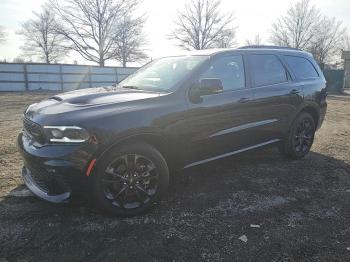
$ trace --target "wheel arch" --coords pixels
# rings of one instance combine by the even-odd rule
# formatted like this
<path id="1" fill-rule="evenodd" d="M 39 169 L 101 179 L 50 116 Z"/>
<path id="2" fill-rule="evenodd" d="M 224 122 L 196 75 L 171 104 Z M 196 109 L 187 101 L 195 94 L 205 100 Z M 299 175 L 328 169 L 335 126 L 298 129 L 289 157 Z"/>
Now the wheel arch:
<path id="1" fill-rule="evenodd" d="M 311 115 L 314 121 L 315 125 L 316 128 L 318 126 L 319 118 L 320 113 L 319 112 L 314 106 L 308 105 L 304 107 L 303 107 L 298 114 L 302 113 L 303 112 L 307 113 Z"/>
<path id="2" fill-rule="evenodd" d="M 118 140 L 107 147 L 100 153 L 96 156 L 97 162 L 103 158 L 106 154 L 112 150 L 114 150 L 119 147 L 122 146 L 129 144 L 141 144 L 141 143 L 150 145 L 160 152 L 161 155 L 163 156 L 167 163 L 170 161 L 172 153 L 170 149 L 166 146 L 168 145 L 167 140 L 163 135 L 154 133 L 139 133 L 141 134 L 136 134 L 117 139 Z"/>
<path id="3" fill-rule="evenodd" d="M 293 123 L 298 116 L 299 115 L 304 112 L 310 114 L 314 120 L 316 129 L 317 129 L 319 123 L 319 119 L 320 115 L 319 109 L 317 109 L 317 106 L 309 103 L 307 104 L 305 104 L 297 109 L 293 115 L 289 118 L 287 128 L 286 130 L 289 132 L 293 124 Z"/>

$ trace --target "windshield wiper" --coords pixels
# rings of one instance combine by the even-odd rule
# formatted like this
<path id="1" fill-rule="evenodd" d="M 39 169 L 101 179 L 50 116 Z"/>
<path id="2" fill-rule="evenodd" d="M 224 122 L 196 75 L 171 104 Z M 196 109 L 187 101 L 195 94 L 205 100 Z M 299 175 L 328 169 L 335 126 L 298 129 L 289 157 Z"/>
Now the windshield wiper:
<path id="1" fill-rule="evenodd" d="M 140 88 L 136 86 L 122 86 L 122 88 L 130 89 L 134 89 L 139 90 Z"/>

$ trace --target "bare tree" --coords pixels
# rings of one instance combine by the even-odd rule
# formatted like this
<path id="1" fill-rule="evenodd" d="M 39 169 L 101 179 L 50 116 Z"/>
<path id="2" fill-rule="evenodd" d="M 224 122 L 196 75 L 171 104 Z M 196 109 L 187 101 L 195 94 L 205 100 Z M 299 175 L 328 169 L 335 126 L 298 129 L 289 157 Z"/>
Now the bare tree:
<path id="1" fill-rule="evenodd" d="M 301 0 L 290 6 L 286 14 L 282 16 L 272 25 L 272 30 L 271 41 L 276 45 L 292 47 L 300 49 L 306 49 L 311 40 L 315 37 L 316 30 L 314 29 L 317 27 L 321 17 L 320 12 L 315 6 L 310 5 L 310 0 Z"/>
<path id="2" fill-rule="evenodd" d="M 48 6 L 44 6 L 43 11 L 40 13 L 33 12 L 35 17 L 22 24 L 22 29 L 17 32 L 20 35 L 24 36 L 25 40 L 24 44 L 21 48 L 26 56 L 31 57 L 39 57 L 43 61 L 47 63 L 57 62 L 57 61 L 62 59 L 66 54 L 66 50 L 63 46 L 64 38 L 56 32 L 57 25 L 54 14 L 50 10 Z"/>
<path id="3" fill-rule="evenodd" d="M 128 62 L 133 62 L 142 61 L 148 58 L 143 47 L 146 43 L 146 41 L 142 31 L 145 20 L 145 17 L 133 18 L 128 15 L 125 15 L 118 23 L 116 27 L 115 38 L 116 49 L 115 50 L 115 59 L 117 60 L 125 67 Z"/>
<path id="4" fill-rule="evenodd" d="M 175 39 L 178 42 L 179 46 L 187 50 L 194 49 L 198 50 L 203 49 L 219 47 L 229 47 L 234 45 L 235 35 L 235 27 L 232 25 L 234 18 L 232 13 L 224 14 L 220 11 L 221 0 L 194 0 L 187 4 L 184 10 L 178 13 L 178 17 L 175 24 L 175 28 L 169 38 Z"/>
<path id="5" fill-rule="evenodd" d="M 219 34 L 217 38 L 214 42 L 214 46 L 212 47 L 223 48 L 227 48 L 232 47 L 236 45 L 235 36 L 235 29 L 234 31 L 231 27 L 230 29 L 224 29 L 221 34 Z"/>
<path id="6" fill-rule="evenodd" d="M 343 50 L 348 51 L 350 51 L 350 32 L 348 31 L 347 31 L 344 36 L 343 49 Z"/>
<path id="7" fill-rule="evenodd" d="M 346 29 L 342 28 L 342 23 L 336 20 L 335 18 L 331 19 L 321 15 L 320 11 L 314 6 L 310 4 L 310 0 L 301 0 L 288 8 L 287 14 L 279 18 L 277 22 L 273 24 L 272 29 L 271 41 L 275 44 L 283 46 L 287 46 L 296 48 L 311 52 L 317 61 L 322 66 L 325 62 L 329 62 L 336 55 L 340 54 L 340 50 L 344 47 L 344 37 L 346 34 Z"/>
<path id="8" fill-rule="evenodd" d="M 112 59 L 116 56 L 116 31 L 115 26 L 120 18 L 138 5 L 139 0 L 54 0 L 50 0 L 50 4 L 58 16 L 60 25 L 58 32 L 71 42 L 71 49 L 79 53 L 86 60 L 98 63 L 100 66 L 104 66 L 105 61 Z"/>
<path id="9" fill-rule="evenodd" d="M 346 34 L 346 29 L 342 27 L 342 23 L 334 18 L 330 19 L 324 16 L 315 30 L 315 34 L 314 38 L 310 42 L 310 46 L 307 48 L 309 52 L 311 52 L 318 63 L 321 65 L 333 58 L 336 55 L 340 55 L 341 50 L 344 46 L 344 37 Z"/>
<path id="10" fill-rule="evenodd" d="M 0 43 L 4 43 L 6 40 L 6 34 L 4 29 L 1 25 L 0 28 Z"/>
<path id="11" fill-rule="evenodd" d="M 26 62 L 24 58 L 20 57 L 15 57 L 12 61 L 12 63 L 25 63 Z"/>
<path id="12" fill-rule="evenodd" d="M 263 43 L 263 42 L 259 34 L 258 34 L 256 35 L 255 35 L 253 39 L 246 39 L 245 43 L 247 44 L 245 45 L 262 45 Z"/>

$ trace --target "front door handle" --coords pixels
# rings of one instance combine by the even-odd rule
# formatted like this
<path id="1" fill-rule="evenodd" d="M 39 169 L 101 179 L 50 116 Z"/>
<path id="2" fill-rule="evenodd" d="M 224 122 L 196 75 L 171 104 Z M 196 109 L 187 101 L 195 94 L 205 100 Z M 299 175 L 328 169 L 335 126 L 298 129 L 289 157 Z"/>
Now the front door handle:
<path id="1" fill-rule="evenodd" d="M 300 93 L 300 90 L 294 89 L 293 88 L 290 92 L 291 95 L 295 95 Z"/>
<path id="2" fill-rule="evenodd" d="M 249 98 L 243 97 L 245 98 L 241 98 L 237 101 L 240 103 L 245 103 L 249 101 Z"/>

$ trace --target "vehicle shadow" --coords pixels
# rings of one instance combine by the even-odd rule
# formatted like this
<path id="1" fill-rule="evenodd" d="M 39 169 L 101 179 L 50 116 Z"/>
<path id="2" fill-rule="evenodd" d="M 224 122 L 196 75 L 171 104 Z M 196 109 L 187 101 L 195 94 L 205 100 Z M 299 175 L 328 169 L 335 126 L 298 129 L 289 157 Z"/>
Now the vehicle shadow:
<path id="1" fill-rule="evenodd" d="M 255 182 L 261 182 L 266 183 L 270 180 L 276 180 L 280 185 L 289 180 L 295 184 L 297 179 L 304 179 L 313 180 L 312 175 L 316 175 L 318 180 L 322 174 L 326 183 L 332 176 L 335 180 L 339 179 L 337 171 L 342 170 L 349 175 L 350 171 L 350 166 L 341 160 L 314 152 L 310 152 L 304 159 L 298 160 L 289 160 L 280 155 L 276 149 L 272 148 L 251 151 L 191 168 L 174 171 L 171 175 L 171 183 L 168 192 L 163 201 L 164 202 L 175 200 L 179 194 L 183 200 L 186 195 L 195 193 L 202 194 L 220 192 L 220 187 L 230 183 L 235 183 L 236 190 L 252 190 L 258 187 L 248 188 Z M 1 204 L 21 202 L 22 203 L 29 202 L 41 206 L 47 210 L 58 212 L 67 210 L 83 209 L 87 212 L 100 212 L 83 199 L 79 198 L 70 203 L 60 204 L 52 204 L 38 199 L 26 189 L 25 185 L 20 185 L 14 189 L 0 201 Z M 264 192 L 268 188 L 261 187 Z M 269 190 L 273 190 L 272 186 Z"/>
<path id="2" fill-rule="evenodd" d="M 19 197 L 7 196 L 0 201 L 0 251 L 0 260 L 12 258 L 20 259 L 25 258 L 44 260 L 55 259 L 53 251 L 61 253 L 60 260 L 94 260 L 115 258 L 135 260 L 150 260 L 160 256 L 163 260 L 174 259 L 197 260 L 207 253 L 210 261 L 217 252 L 220 259 L 231 258 L 239 255 L 242 260 L 253 260 L 259 258 L 260 261 L 280 259 L 287 257 L 297 260 L 303 257 L 311 257 L 316 254 L 329 260 L 336 260 L 346 256 L 346 250 L 343 245 L 349 245 L 350 195 L 350 166 L 343 161 L 332 157 L 313 152 L 303 159 L 295 161 L 287 160 L 280 156 L 274 148 L 268 148 L 217 161 L 190 169 L 177 172 L 173 178 L 169 191 L 164 200 L 147 214 L 131 218 L 116 218 L 102 213 L 86 202 L 77 202 L 67 205 L 53 205 L 32 197 Z M 243 246 L 238 237 L 244 233 L 248 236 L 250 245 Z M 258 224 L 261 229 L 250 228 L 249 224 Z M 35 251 L 37 247 L 41 247 L 40 254 Z M 329 242 L 329 238 L 338 240 Z"/>

